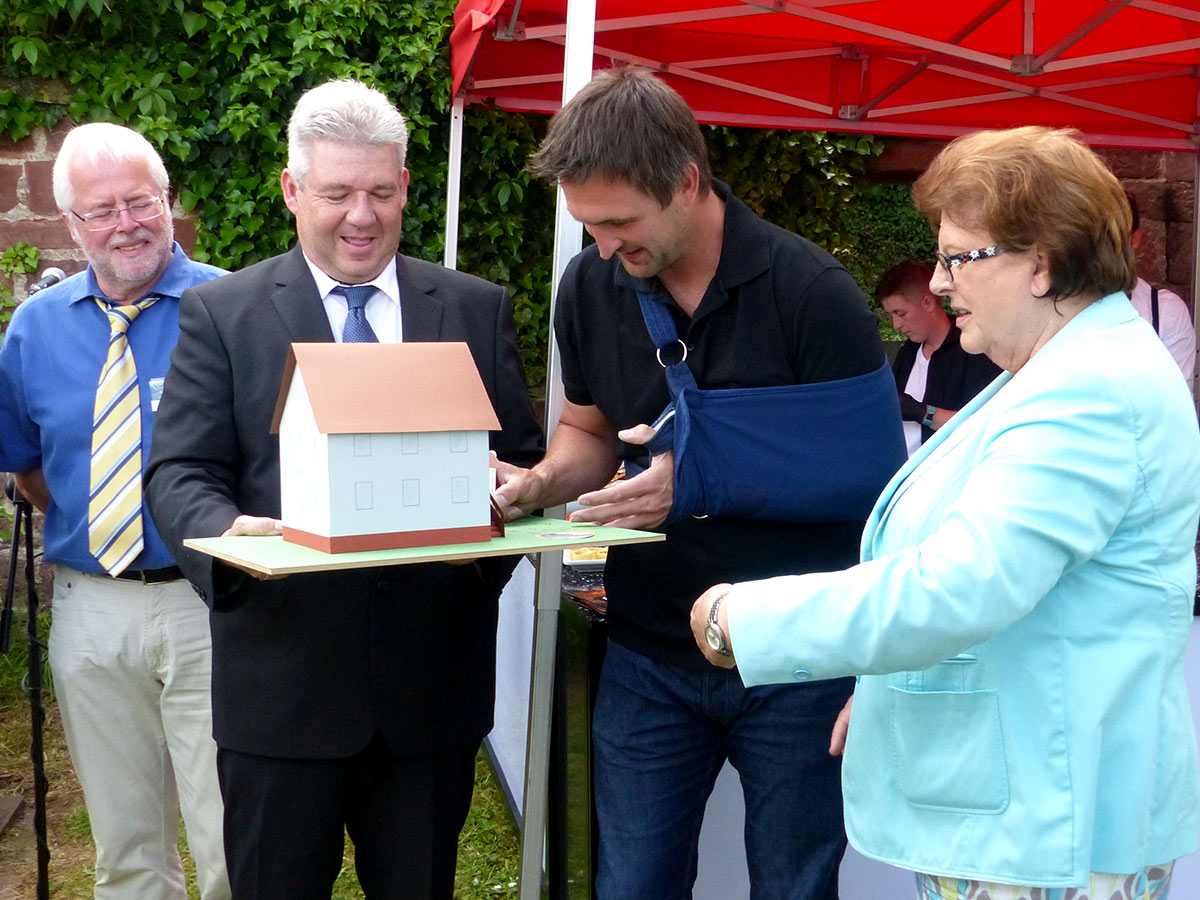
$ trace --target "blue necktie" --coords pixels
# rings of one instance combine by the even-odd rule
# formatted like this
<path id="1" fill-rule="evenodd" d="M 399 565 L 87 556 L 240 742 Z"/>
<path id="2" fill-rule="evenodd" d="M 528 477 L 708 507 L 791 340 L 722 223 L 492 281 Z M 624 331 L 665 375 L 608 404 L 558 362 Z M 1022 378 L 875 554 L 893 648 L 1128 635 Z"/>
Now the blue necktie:
<path id="1" fill-rule="evenodd" d="M 376 289 L 373 285 L 361 285 L 351 286 L 339 285 L 332 291 L 346 297 L 348 310 L 342 335 L 342 343 L 361 342 L 378 342 L 378 339 L 365 315 L 365 306 L 369 298 L 375 293 Z"/>

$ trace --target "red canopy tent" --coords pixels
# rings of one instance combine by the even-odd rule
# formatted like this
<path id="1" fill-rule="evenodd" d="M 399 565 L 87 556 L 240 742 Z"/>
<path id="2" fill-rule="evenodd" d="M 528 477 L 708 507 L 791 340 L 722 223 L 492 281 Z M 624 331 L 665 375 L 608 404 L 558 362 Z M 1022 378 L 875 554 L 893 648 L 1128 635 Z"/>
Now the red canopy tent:
<path id="1" fill-rule="evenodd" d="M 553 113 L 598 69 L 631 62 L 653 68 L 685 98 L 701 122 L 717 124 L 947 138 L 978 129 L 1030 124 L 1076 127 L 1094 146 L 1190 152 L 1200 161 L 1200 0 L 731 0 L 459 0 L 451 40 L 454 102 L 446 242 L 448 266 L 456 257 L 457 197 L 463 105 L 490 100 L 508 110 Z M 521 900 L 540 898 L 546 812 L 550 705 L 561 563 L 544 557 L 537 582 L 522 832 Z M 569 219 L 560 192 L 555 250 L 555 280 L 581 244 L 582 231 Z M 558 363 L 551 340 L 549 420 L 556 421 L 553 385 Z M 1200 297 L 1199 268 L 1193 263 L 1193 297 Z M 1200 243 L 1200 226 L 1194 213 L 1193 234 Z"/>
<path id="2" fill-rule="evenodd" d="M 980 128 L 1025 124 L 1071 125 L 1083 131 L 1094 145 L 1196 151 L 1200 113 L 1200 2 L 1193 0 L 960 0 L 951 3 L 912 0 L 596 0 L 594 68 L 632 62 L 655 68 L 688 101 L 701 121 L 721 124 L 876 133 L 944 138 Z M 451 40 L 455 95 L 462 89 L 467 103 L 491 99 L 506 109 L 554 112 L 561 104 L 567 0 L 461 0 Z"/>

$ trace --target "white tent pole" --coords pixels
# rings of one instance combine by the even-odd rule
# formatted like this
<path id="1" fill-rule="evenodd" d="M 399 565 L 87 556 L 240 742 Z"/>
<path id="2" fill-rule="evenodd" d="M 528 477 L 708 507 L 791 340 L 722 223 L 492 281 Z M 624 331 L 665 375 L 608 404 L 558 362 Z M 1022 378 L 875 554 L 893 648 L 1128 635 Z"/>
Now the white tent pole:
<path id="1" fill-rule="evenodd" d="M 519 900 L 537 900 L 541 897 L 546 843 L 553 685 L 561 589 L 562 553 L 539 554 L 535 594 L 535 611 L 522 828 Z M 554 311 L 557 287 L 568 262 L 582 247 L 582 226 L 569 215 L 561 188 L 557 194 L 548 350 L 549 354 L 546 391 L 546 432 L 548 437 L 557 425 L 563 402 L 560 359 L 553 331 Z M 568 0 L 564 56 L 563 105 L 592 79 L 596 0 Z M 563 509 L 547 510 L 547 515 L 562 517 Z"/>
<path id="2" fill-rule="evenodd" d="M 447 184 L 447 202 L 443 265 L 450 269 L 457 269 L 457 252 L 462 162 L 462 143 L 464 123 L 464 95 L 461 91 L 454 99 L 451 112 Z"/>

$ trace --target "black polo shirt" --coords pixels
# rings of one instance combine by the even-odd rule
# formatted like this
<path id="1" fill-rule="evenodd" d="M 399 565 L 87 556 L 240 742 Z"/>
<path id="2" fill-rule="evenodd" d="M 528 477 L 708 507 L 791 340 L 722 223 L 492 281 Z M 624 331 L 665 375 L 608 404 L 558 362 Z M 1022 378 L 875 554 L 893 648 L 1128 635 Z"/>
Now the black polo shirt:
<path id="1" fill-rule="evenodd" d="M 961 348 L 961 332 L 952 320 L 950 330 L 938 348 L 930 355 L 924 397 L 915 399 L 941 409 L 960 410 L 1000 374 L 1001 369 L 984 354 L 971 354 Z M 921 345 L 908 339 L 899 349 L 892 368 L 899 393 L 903 394 Z M 933 429 L 922 424 L 922 444 L 932 436 Z"/>
<path id="2" fill-rule="evenodd" d="M 669 307 L 688 350 L 687 363 L 701 389 L 739 388 L 821 382 L 861 375 L 878 369 L 886 360 L 874 316 L 849 273 L 826 252 L 809 241 L 760 219 L 718 182 L 713 188 L 726 202 L 724 242 L 717 272 L 692 320 L 677 307 L 657 278 L 645 280 L 630 277 L 616 257 L 604 261 L 593 244 L 571 260 L 560 285 L 554 318 L 567 400 L 580 405 L 595 405 L 616 430 L 653 421 L 671 399 L 639 308 L 636 290 L 648 290 Z M 695 668 L 707 666 L 692 637 L 688 616 L 695 598 L 712 584 L 843 568 L 857 562 L 862 522 L 788 523 L 709 517 L 669 525 L 664 543 L 611 548 L 605 574 L 611 639 L 657 660 Z M 634 459 L 645 452 L 639 447 L 621 444 L 619 455 Z M 815 435 L 823 427 L 820 419 L 810 423 Z"/>

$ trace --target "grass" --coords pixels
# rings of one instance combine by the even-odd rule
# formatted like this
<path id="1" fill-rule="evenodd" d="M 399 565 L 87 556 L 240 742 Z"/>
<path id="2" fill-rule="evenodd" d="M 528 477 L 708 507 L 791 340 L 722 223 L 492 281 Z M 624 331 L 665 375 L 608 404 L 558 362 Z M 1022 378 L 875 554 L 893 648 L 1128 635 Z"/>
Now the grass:
<path id="1" fill-rule="evenodd" d="M 49 795 L 47 799 L 49 840 L 51 853 L 50 882 L 52 898 L 91 898 L 94 873 L 94 854 L 87 811 L 66 750 L 47 666 L 43 702 L 46 711 L 45 750 Z M 475 792 L 470 814 L 461 835 L 455 896 L 461 900 L 505 900 L 516 897 L 519 866 L 519 838 L 502 792 L 491 771 L 485 755 L 481 752 L 476 762 Z M 24 793 L 27 809 L 33 806 L 33 778 L 28 754 L 31 731 L 28 700 L 22 686 L 28 653 L 22 598 L 15 617 L 10 653 L 0 656 L 0 794 Z M 0 839 L 0 899 L 32 897 L 37 874 L 31 825 L 14 824 Z M 364 896 L 353 873 L 353 848 L 347 840 L 343 869 L 335 884 L 331 900 L 360 900 Z M 186 839 L 181 828 L 181 852 L 189 882 L 189 898 L 198 898 L 192 864 L 186 850 Z M 49 628 L 49 612 L 39 616 L 43 644 Z M 7 569 L 7 550 L 0 547 L 0 563 Z"/>

